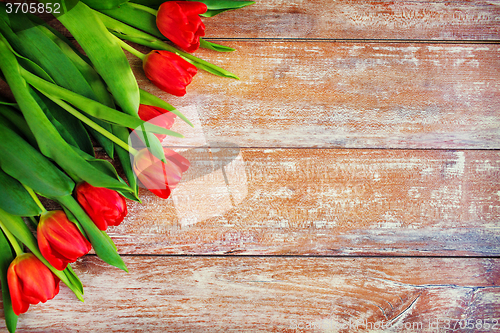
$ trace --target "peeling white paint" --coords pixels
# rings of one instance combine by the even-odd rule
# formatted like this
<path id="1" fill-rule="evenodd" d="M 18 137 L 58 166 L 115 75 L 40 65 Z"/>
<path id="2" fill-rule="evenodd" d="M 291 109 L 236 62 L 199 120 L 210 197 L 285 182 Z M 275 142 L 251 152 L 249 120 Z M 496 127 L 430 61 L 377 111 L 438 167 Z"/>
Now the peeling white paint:
<path id="1" fill-rule="evenodd" d="M 500 165 L 494 166 L 490 160 L 486 160 L 484 161 L 476 161 L 480 163 L 476 166 L 476 172 L 484 172 L 497 171 L 500 169 Z"/>
<path id="2" fill-rule="evenodd" d="M 457 159 L 453 162 L 455 163 L 450 166 L 446 166 L 444 171 L 447 178 L 448 177 L 459 177 L 463 175 L 465 168 L 465 153 L 463 152 L 456 152 L 454 153 Z"/>

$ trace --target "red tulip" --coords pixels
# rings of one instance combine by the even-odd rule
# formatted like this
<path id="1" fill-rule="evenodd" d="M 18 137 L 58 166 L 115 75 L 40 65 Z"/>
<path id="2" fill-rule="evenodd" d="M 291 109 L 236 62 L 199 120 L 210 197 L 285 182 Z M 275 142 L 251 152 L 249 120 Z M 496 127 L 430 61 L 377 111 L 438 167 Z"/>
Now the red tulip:
<path id="1" fill-rule="evenodd" d="M 49 268 L 42 263 L 36 256 L 31 253 L 25 253 L 18 256 L 13 260 L 8 269 L 7 274 L 8 285 L 12 302 L 13 310 L 16 315 L 20 315 L 28 310 L 30 304 L 37 304 L 40 302 L 44 303 L 57 295 L 59 291 L 59 278 L 52 273 Z"/>
<path id="2" fill-rule="evenodd" d="M 164 151 L 167 162 L 166 164 L 161 161 L 148 150 L 147 149 L 143 149 L 135 156 L 133 168 L 138 179 L 146 188 L 159 197 L 164 199 L 168 198 L 171 192 L 180 181 L 183 172 L 187 171 L 190 165 L 189 161 L 177 153 L 170 149 L 164 147 Z"/>
<path id="3" fill-rule="evenodd" d="M 100 187 L 95 187 L 86 182 L 82 182 L 76 186 L 76 199 L 100 230 L 106 230 L 108 226 L 118 226 L 127 214 L 127 207 L 125 198 L 116 191 Z"/>
<path id="4" fill-rule="evenodd" d="M 162 108 L 148 105 L 140 104 L 138 114 L 141 120 L 146 121 L 158 126 L 169 129 L 174 125 L 176 115 L 173 113 L 166 110 Z M 155 134 L 161 142 L 167 136 L 160 134 Z"/>
<path id="5" fill-rule="evenodd" d="M 205 36 L 205 27 L 199 15 L 207 12 L 207 7 L 204 3 L 189 1 L 166 1 L 159 8 L 156 22 L 158 28 L 163 35 L 186 52 L 194 52 L 200 47 L 200 37 Z"/>
<path id="6" fill-rule="evenodd" d="M 179 56 L 171 52 L 160 50 L 154 50 L 145 56 L 143 63 L 143 67 L 146 77 L 158 87 L 168 93 L 178 96 L 184 96 L 186 93 L 186 88 L 191 82 L 197 71 L 196 67 Z"/>
<path id="7" fill-rule="evenodd" d="M 68 263 L 74 262 L 80 257 L 88 253 L 91 249 L 91 245 L 81 233 L 75 224 L 68 219 L 65 213 L 61 210 L 42 213 L 37 229 L 37 238 L 39 247 L 42 254 L 52 266 L 59 270 L 63 270 L 67 267 Z"/>

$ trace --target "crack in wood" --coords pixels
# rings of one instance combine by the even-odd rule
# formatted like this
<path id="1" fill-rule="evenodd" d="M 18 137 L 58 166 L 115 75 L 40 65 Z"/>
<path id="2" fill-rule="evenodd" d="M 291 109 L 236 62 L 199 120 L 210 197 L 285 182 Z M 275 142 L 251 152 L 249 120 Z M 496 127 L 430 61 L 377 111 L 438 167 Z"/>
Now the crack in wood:
<path id="1" fill-rule="evenodd" d="M 416 298 L 411 302 L 409 306 L 405 308 L 402 312 L 397 315 L 392 319 L 390 321 L 391 326 L 400 318 L 406 313 L 411 310 L 414 305 L 415 305 L 417 301 L 420 297 L 424 291 L 422 291 L 422 292 L 418 294 Z"/>

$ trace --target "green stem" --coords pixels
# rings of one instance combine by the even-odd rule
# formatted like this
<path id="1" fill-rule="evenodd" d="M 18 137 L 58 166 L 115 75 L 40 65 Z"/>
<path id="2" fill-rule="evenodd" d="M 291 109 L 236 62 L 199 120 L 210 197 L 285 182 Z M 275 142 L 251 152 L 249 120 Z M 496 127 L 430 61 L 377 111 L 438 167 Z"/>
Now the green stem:
<path id="1" fill-rule="evenodd" d="M 147 33 L 122 22 L 100 12 L 96 11 L 95 13 L 105 25 L 111 33 L 119 38 L 157 50 L 164 50 L 172 52 L 183 57 L 188 61 L 195 65 L 196 67 L 207 71 L 213 74 L 230 78 L 239 79 L 236 75 L 226 70 L 199 58 L 191 54 L 182 51 L 170 45 L 155 37 L 151 33 Z"/>
<path id="2" fill-rule="evenodd" d="M 65 102 L 47 93 L 43 92 L 44 94 L 57 104 L 63 108 L 71 114 L 101 134 L 115 143 L 119 146 L 126 150 L 131 154 L 135 156 L 139 152 L 120 139 L 110 132 L 103 128 L 99 125 Z"/>
<path id="3" fill-rule="evenodd" d="M 176 132 L 140 119 L 136 110 L 134 115 L 124 113 L 93 100 L 79 94 L 47 81 L 18 66 L 15 70 L 21 73 L 23 81 L 19 77 L 12 75 L 13 79 L 11 80 L 17 84 L 17 88 L 22 89 L 21 93 L 26 94 L 22 85 L 27 83 L 40 91 L 45 91 L 57 97 L 70 103 L 87 114 L 102 120 L 106 122 L 128 128 L 136 128 L 142 125 L 150 132 L 158 134 L 163 134 L 181 138 L 185 137 L 181 134 Z M 34 100 L 28 99 L 24 106 L 29 110 L 36 106 L 35 110 L 38 114 L 41 110 Z M 2 48 L 3 43 L 0 42 L 0 49 Z M 4 55 L 0 50 L 0 56 Z M 49 124 L 44 124 L 44 126 L 49 126 Z M 17 81 L 13 80 L 17 78 Z"/>
<path id="4" fill-rule="evenodd" d="M 17 108 L 18 108 L 18 104 L 16 103 L 12 103 L 0 100 L 0 105 L 4 105 L 11 106 Z"/>
<path id="5" fill-rule="evenodd" d="M 147 148 L 151 147 L 151 146 L 148 139 L 146 132 L 147 131 L 143 128 L 145 127 L 141 125 L 141 131 L 135 131 L 137 132 L 141 132 L 142 136 L 143 134 L 144 142 Z"/>
<path id="6" fill-rule="evenodd" d="M 193 55 L 178 49 L 177 48 L 151 36 L 147 38 L 140 36 L 127 35 L 127 34 L 109 28 L 111 32 L 114 36 L 118 38 L 122 38 L 131 42 L 146 46 L 153 49 L 158 50 L 163 50 L 171 52 L 176 54 L 184 59 L 198 68 L 219 76 L 231 78 L 239 80 L 239 77 L 232 73 L 207 61 L 201 59 Z"/>
<path id="7" fill-rule="evenodd" d="M 141 59 L 143 61 L 146 55 L 139 51 L 134 48 L 119 38 L 112 34 L 110 35 L 114 36 L 122 48 L 126 50 L 135 56 Z"/>
<path id="8" fill-rule="evenodd" d="M 31 216 L 29 217 L 28 218 L 28 219 L 34 228 L 37 228 L 38 224 L 38 222 L 35 217 Z"/>
<path id="9" fill-rule="evenodd" d="M 19 244 L 19 243 L 15 237 L 7 228 L 3 223 L 4 222 L 0 221 L 0 227 L 6 236 L 13 248 L 16 253 L 17 257 L 18 256 L 24 253 L 24 252 Z"/>
<path id="10" fill-rule="evenodd" d="M 142 5 L 130 2 L 127 2 L 128 6 L 147 12 L 155 16 L 159 15 L 158 14 L 158 10 L 155 10 L 149 7 Z"/>
<path id="11" fill-rule="evenodd" d="M 27 191 L 30 195 L 34 201 L 42 211 L 42 213 L 45 213 L 46 211 L 45 207 L 43 205 L 40 201 L 38 197 L 34 191 L 34 190 L 24 184 L 22 184 Z"/>

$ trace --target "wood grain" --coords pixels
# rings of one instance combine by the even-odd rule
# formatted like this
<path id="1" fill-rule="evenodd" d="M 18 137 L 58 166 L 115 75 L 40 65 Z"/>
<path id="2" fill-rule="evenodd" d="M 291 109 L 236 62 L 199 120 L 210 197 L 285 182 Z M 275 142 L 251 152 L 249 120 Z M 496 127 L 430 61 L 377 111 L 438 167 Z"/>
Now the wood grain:
<path id="1" fill-rule="evenodd" d="M 70 332 L 83 328 L 87 332 L 224 332 L 228 331 L 249 332 L 331 332 L 336 324 L 339 332 L 366 332 L 365 326 L 386 323 L 401 327 L 408 323 L 418 325 L 422 322 L 422 329 L 402 330 L 398 332 L 437 332 L 428 327 L 439 320 L 441 332 L 446 319 L 465 320 L 497 320 L 500 312 L 499 290 L 500 264 L 499 259 L 458 258 L 454 259 L 424 258 L 344 258 L 216 257 L 125 257 L 130 274 L 111 268 L 95 257 L 87 256 L 74 265 L 85 287 L 85 303 L 78 302 L 68 289 L 61 287 L 61 292 L 54 300 L 31 307 L 28 313 L 21 316 L 18 332 Z M 345 326 L 351 322 L 358 322 L 358 328 Z"/>
<path id="2" fill-rule="evenodd" d="M 200 71 L 183 98 L 175 98 L 154 87 L 144 76 L 140 62 L 131 56 L 136 76 L 141 86 L 158 95 L 188 114 L 191 120 L 198 121 L 208 142 L 228 142 L 244 147 L 391 148 L 446 149 L 500 149 L 500 45 L 398 44 L 302 42 L 227 42 L 238 51 L 228 54 L 209 52 L 198 52 L 199 56 L 225 68 L 240 76 L 240 81 L 222 78 Z M 189 126 L 175 128 L 182 133 L 189 132 Z M 179 144 L 195 146 L 199 144 L 185 140 Z"/>
<path id="3" fill-rule="evenodd" d="M 362 254 L 407 255 L 500 255 L 500 233 L 498 222 L 500 215 L 500 153 L 483 151 L 353 150 L 319 149 L 191 149 L 180 152 L 191 161 L 192 166 L 168 200 L 162 200 L 145 190 L 141 191 L 142 204 L 129 202 L 129 215 L 119 227 L 109 230 L 121 253 L 132 254 L 220 254 L 229 253 L 252 254 L 294 254 L 339 255 Z"/>
<path id="4" fill-rule="evenodd" d="M 433 1 L 429 0 L 407 1 L 392 1 L 338 0 L 334 1 L 322 0 L 258 0 L 256 4 L 241 10 L 224 13 L 210 19 L 205 19 L 207 37 L 230 38 L 252 38 L 333 39 L 422 40 L 483 41 L 500 39 L 500 6 L 498 1 L 470 1 L 466 0 L 450 1 Z"/>
<path id="5" fill-rule="evenodd" d="M 422 41 L 479 42 L 498 42 L 500 38 L 500 6 L 496 0 L 461 0 L 445 1 L 423 0 L 398 0 L 394 1 L 384 0 L 375 1 L 355 0 L 307 0 L 257 0 L 255 5 L 234 11 L 228 11 L 211 18 L 203 18 L 206 28 L 206 40 L 231 39 L 288 39 L 351 40 L 375 40 L 379 42 L 409 40 Z M 54 19 L 49 23 L 69 36 L 59 22 Z"/>
<path id="6" fill-rule="evenodd" d="M 205 19 L 207 39 L 236 48 L 232 54 L 198 50 L 198 56 L 236 73 L 242 80 L 228 80 L 199 71 L 184 98 L 169 97 L 145 79 L 139 60 L 129 57 L 141 87 L 172 103 L 196 125 L 192 129 L 178 120 L 173 129 L 186 135 L 185 140 L 166 139 L 163 145 L 173 147 L 191 161 L 192 166 L 168 200 L 162 200 L 141 188 L 142 204 L 129 203 L 129 216 L 120 226 L 108 229 L 130 271 L 128 275 L 88 254 L 73 266 L 84 283 L 86 303 L 80 303 L 65 286 L 54 300 L 34 306 L 20 318 L 18 332 L 381 332 L 488 332 L 477 324 L 489 323 L 491 333 L 500 328 L 500 228 L 500 5 L 498 1 L 432 0 L 367 1 L 361 0 L 258 0 L 253 6 Z M 10 96 L 4 84 L 0 94 Z M 6 329 L 0 319 L 0 332 Z"/>

